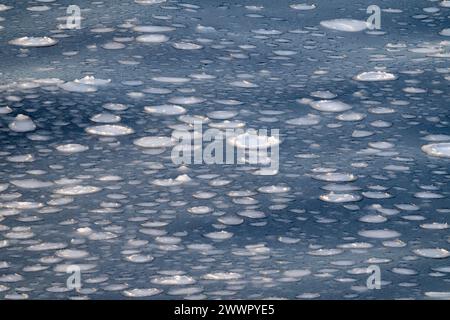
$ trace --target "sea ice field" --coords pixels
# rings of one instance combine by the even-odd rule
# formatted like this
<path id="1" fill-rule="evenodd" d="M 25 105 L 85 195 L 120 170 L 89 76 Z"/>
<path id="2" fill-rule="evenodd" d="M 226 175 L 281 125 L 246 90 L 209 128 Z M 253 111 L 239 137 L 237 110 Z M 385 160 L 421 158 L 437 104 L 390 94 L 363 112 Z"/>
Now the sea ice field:
<path id="1" fill-rule="evenodd" d="M 0 299 L 450 299 L 450 0 L 317 0 L 311 1 L 165 0 L 0 0 Z M 193 130 L 197 122 L 233 147 L 242 148 L 249 140 L 278 149 L 277 167 L 267 168 L 266 163 L 174 163 L 172 153 L 178 138 L 186 134 L 202 142 L 203 133 Z M 245 132 L 249 130 L 279 130 L 279 136 L 264 137 Z M 246 131 L 227 140 L 220 134 L 232 128 Z"/>

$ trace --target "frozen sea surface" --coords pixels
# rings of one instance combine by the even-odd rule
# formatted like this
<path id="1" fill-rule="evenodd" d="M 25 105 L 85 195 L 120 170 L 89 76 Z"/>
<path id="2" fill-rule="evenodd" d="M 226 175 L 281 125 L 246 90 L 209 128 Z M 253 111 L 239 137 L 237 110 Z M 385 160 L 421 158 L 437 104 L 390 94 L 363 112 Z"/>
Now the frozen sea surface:
<path id="1" fill-rule="evenodd" d="M 309 3 L 286 1 L 149 1 L 141 0 L 75 1 L 81 9 L 81 29 L 69 29 L 67 23 L 67 0 L 9 1 L 0 2 L 0 297 L 10 299 L 93 299 L 104 298 L 201 299 L 245 298 L 422 299 L 450 298 L 449 188 L 450 172 L 450 62 L 450 1 L 390 0 L 376 2 L 381 8 L 381 30 L 366 29 L 367 9 L 374 1 L 317 0 Z M 249 164 L 175 165 L 170 158 L 174 138 L 191 130 L 193 122 L 200 120 L 208 128 L 280 129 L 280 140 L 260 139 L 264 143 L 279 146 L 280 158 L 278 171 Z M 372 267 L 380 267 L 381 289 L 371 289 L 366 284 Z M 81 289 L 75 290 L 66 285 L 75 265 L 81 272 Z M 245 134 L 232 140 L 236 146 L 256 137 Z"/>

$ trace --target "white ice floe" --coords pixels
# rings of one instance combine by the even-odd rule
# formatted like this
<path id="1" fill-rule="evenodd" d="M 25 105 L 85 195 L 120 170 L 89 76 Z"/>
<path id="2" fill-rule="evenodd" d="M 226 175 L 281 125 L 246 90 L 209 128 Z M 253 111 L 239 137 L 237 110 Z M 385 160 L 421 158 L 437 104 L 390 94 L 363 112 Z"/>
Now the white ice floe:
<path id="1" fill-rule="evenodd" d="M 62 258 L 65 259 L 81 259 L 86 257 L 90 254 L 88 252 L 84 250 L 70 249 L 62 249 L 64 250 L 57 251 L 56 254 L 57 256 Z"/>
<path id="2" fill-rule="evenodd" d="M 159 186 L 169 187 L 173 186 L 177 186 L 188 182 L 191 181 L 191 178 L 185 174 L 181 175 L 180 175 L 174 179 L 171 178 L 167 179 L 156 179 L 152 181 L 152 184 Z"/>
<path id="3" fill-rule="evenodd" d="M 180 50 L 198 50 L 203 48 L 203 46 L 194 43 L 184 42 L 177 42 L 172 44 L 173 47 Z"/>
<path id="4" fill-rule="evenodd" d="M 319 124 L 321 120 L 321 117 L 316 115 L 310 114 L 308 114 L 308 115 L 300 117 L 287 120 L 286 123 L 290 125 L 305 126 L 311 126 Z"/>
<path id="5" fill-rule="evenodd" d="M 140 147 L 145 148 L 164 148 L 169 147 L 174 145 L 175 141 L 171 137 L 159 136 L 147 136 L 149 137 L 144 137 L 134 140 L 133 143 L 134 144 Z"/>
<path id="6" fill-rule="evenodd" d="M 163 43 L 168 41 L 169 39 L 169 37 L 163 34 L 146 34 L 136 37 L 136 41 L 138 42 L 145 43 Z"/>
<path id="7" fill-rule="evenodd" d="M 303 3 L 299 4 L 292 4 L 291 3 L 290 8 L 297 10 L 312 10 L 316 8 L 316 5 L 314 4 L 310 4 Z"/>
<path id="8" fill-rule="evenodd" d="M 142 25 L 140 26 L 136 26 L 132 29 L 137 32 L 149 33 L 153 33 L 168 32 L 173 31 L 176 29 L 173 27 L 166 26 L 148 25 Z"/>
<path id="9" fill-rule="evenodd" d="M 366 21 L 351 19 L 335 19 L 331 20 L 325 20 L 320 22 L 321 26 L 330 29 L 347 32 L 358 32 L 366 29 L 367 27 L 367 23 Z"/>
<path id="10" fill-rule="evenodd" d="M 399 237 L 400 233 L 394 230 L 384 229 L 380 229 L 378 230 L 363 230 L 358 232 L 359 235 L 364 237 L 378 239 L 385 239 Z"/>
<path id="11" fill-rule="evenodd" d="M 450 28 L 446 28 L 442 30 L 439 32 L 440 35 L 445 36 L 450 36 Z"/>
<path id="12" fill-rule="evenodd" d="M 290 187 L 286 186 L 278 185 L 269 185 L 271 186 L 267 186 L 259 187 L 258 190 L 259 192 L 264 193 L 270 193 L 268 194 L 277 193 L 285 193 L 290 191 Z"/>
<path id="13" fill-rule="evenodd" d="M 14 185 L 21 188 L 28 189 L 44 188 L 49 187 L 53 185 L 53 183 L 49 181 L 43 181 L 35 179 L 24 179 L 22 180 L 13 180 L 9 181 Z"/>
<path id="14" fill-rule="evenodd" d="M 437 157 L 450 158 L 450 142 L 446 142 L 448 143 L 435 143 L 422 146 L 422 151 L 431 156 Z"/>
<path id="15" fill-rule="evenodd" d="M 165 3 L 168 0 L 134 0 L 135 3 L 143 5 L 149 5 Z"/>
<path id="16" fill-rule="evenodd" d="M 146 289 L 140 288 L 134 288 L 136 289 L 125 290 L 123 293 L 124 296 L 132 298 L 137 298 L 148 297 L 156 295 L 162 292 L 162 290 L 157 288 L 144 288 Z"/>
<path id="17" fill-rule="evenodd" d="M 170 276 L 158 277 L 151 280 L 152 283 L 160 285 L 186 285 L 193 284 L 197 281 L 192 277 L 184 275 L 172 275 L 174 276 Z"/>
<path id="18" fill-rule="evenodd" d="M 27 47 L 46 47 L 55 45 L 58 41 L 52 38 L 45 36 L 43 37 L 23 37 L 14 39 L 8 42 L 10 43 L 10 44 L 18 46 Z"/>
<path id="19" fill-rule="evenodd" d="M 357 194 L 347 193 L 338 193 L 330 192 L 330 193 L 322 195 L 320 195 L 319 199 L 326 202 L 334 203 L 338 203 L 355 202 L 359 201 L 363 198 L 361 196 Z"/>
<path id="20" fill-rule="evenodd" d="M 97 114 L 91 117 L 90 120 L 94 122 L 101 123 L 115 123 L 120 121 L 121 119 L 121 117 L 110 113 L 104 112 L 103 113 Z"/>
<path id="21" fill-rule="evenodd" d="M 85 151 L 89 149 L 89 147 L 84 145 L 78 144 L 62 144 L 64 145 L 59 145 L 55 148 L 60 152 L 69 154 L 81 152 Z"/>
<path id="22" fill-rule="evenodd" d="M 101 188 L 94 186 L 89 186 L 75 185 L 73 186 L 68 186 L 57 189 L 54 192 L 57 194 L 65 195 L 70 196 L 83 195 L 98 192 L 102 189 Z"/>
<path id="23" fill-rule="evenodd" d="M 349 110 L 353 107 L 347 104 L 337 100 L 322 100 L 318 101 L 314 101 L 309 104 L 312 108 L 322 112 L 341 112 Z"/>
<path id="24" fill-rule="evenodd" d="M 426 248 L 422 249 L 417 249 L 413 251 L 415 254 L 420 256 L 422 257 L 439 259 L 437 258 L 446 258 L 450 256 L 450 252 L 445 249 L 437 248 Z"/>
<path id="25" fill-rule="evenodd" d="M 370 71 L 368 72 L 363 72 L 355 76 L 354 79 L 358 81 L 365 81 L 369 82 L 374 81 L 388 81 L 395 80 L 398 78 L 394 74 L 382 71 Z"/>
<path id="26" fill-rule="evenodd" d="M 174 97 L 170 99 L 169 100 L 170 103 L 184 105 L 190 105 L 197 104 L 201 103 L 205 101 L 205 99 L 199 97 L 191 96 L 181 96 L 179 97 Z"/>
<path id="27" fill-rule="evenodd" d="M 320 174 L 313 176 L 314 179 L 323 181 L 332 182 L 348 182 L 355 181 L 358 177 L 354 175 L 349 173 L 347 173 L 328 172 L 326 173 Z"/>
<path id="28" fill-rule="evenodd" d="M 81 83 L 73 81 L 72 81 L 67 82 L 62 84 L 60 84 L 57 86 L 64 90 L 69 92 L 82 93 L 92 93 L 97 91 L 97 88 L 94 86 Z"/>
<path id="29" fill-rule="evenodd" d="M 33 121 L 29 116 L 21 114 L 20 114 L 15 117 L 15 118 L 9 125 L 9 127 L 12 131 L 17 132 L 28 132 L 33 131 L 37 128 Z"/>
<path id="30" fill-rule="evenodd" d="M 109 84 L 111 81 L 111 79 L 100 79 L 96 78 L 93 76 L 86 76 L 83 78 L 74 80 L 75 83 L 78 83 L 86 85 L 97 86 L 101 86 Z"/>
<path id="31" fill-rule="evenodd" d="M 126 126 L 120 125 L 99 125 L 97 126 L 93 126 L 86 128 L 86 132 L 90 134 L 98 135 L 103 136 L 117 136 L 128 135 L 134 133 L 134 130 Z"/>
<path id="32" fill-rule="evenodd" d="M 205 274 L 202 278 L 206 280 L 215 280 L 219 281 L 236 280 L 241 278 L 242 277 L 239 273 L 231 272 L 214 272 L 216 273 L 211 273 Z"/>
<path id="33" fill-rule="evenodd" d="M 191 81 L 191 79 L 190 78 L 182 77 L 163 76 L 158 76 L 156 77 L 152 77 L 152 80 L 155 81 L 163 83 L 178 84 L 186 83 L 187 82 Z"/>
<path id="34" fill-rule="evenodd" d="M 258 87 L 258 85 L 251 82 L 247 80 L 238 80 L 230 83 L 231 86 L 242 88 L 254 88 Z"/>
<path id="35" fill-rule="evenodd" d="M 247 132 L 228 139 L 228 143 L 231 145 L 241 149 L 254 150 L 271 148 L 272 147 L 280 144 L 280 140 L 274 136 L 270 136 L 258 134 L 250 132 Z"/>
<path id="36" fill-rule="evenodd" d="M 149 106 L 144 107 L 145 112 L 152 114 L 169 116 L 180 115 L 186 113 L 186 109 L 180 106 L 176 105 L 166 104 L 167 105 Z"/>

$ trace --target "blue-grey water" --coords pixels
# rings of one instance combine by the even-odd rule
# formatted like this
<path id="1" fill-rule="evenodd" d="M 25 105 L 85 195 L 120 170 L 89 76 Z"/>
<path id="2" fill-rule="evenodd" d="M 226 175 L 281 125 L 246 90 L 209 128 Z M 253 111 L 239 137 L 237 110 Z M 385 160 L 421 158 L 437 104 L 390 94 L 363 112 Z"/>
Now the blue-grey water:
<path id="1" fill-rule="evenodd" d="M 450 140 L 450 1 L 381 1 L 317 0 L 306 3 L 291 1 L 192 1 L 108 0 L 100 1 L 34 0 L 17 1 L 1 0 L 0 13 L 0 299 L 99 299 L 124 298 L 173 299 L 415 299 L 450 298 L 449 188 Z M 229 128 L 279 130 L 278 170 L 251 163 L 213 164 L 175 164 L 171 156 L 173 135 L 192 131 L 195 118 L 203 120 L 203 129 L 216 128 L 219 132 Z M 370 4 L 380 7 L 378 28 L 366 23 Z M 81 19 L 75 29 L 67 7 L 79 5 Z"/>

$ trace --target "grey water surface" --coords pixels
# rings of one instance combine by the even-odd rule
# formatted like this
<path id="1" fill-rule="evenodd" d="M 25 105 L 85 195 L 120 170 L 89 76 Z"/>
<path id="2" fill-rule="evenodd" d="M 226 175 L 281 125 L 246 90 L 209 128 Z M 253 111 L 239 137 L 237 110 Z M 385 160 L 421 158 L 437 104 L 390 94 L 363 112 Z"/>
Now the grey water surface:
<path id="1" fill-rule="evenodd" d="M 0 298 L 9 299 L 287 299 L 415 299 L 450 298 L 449 188 L 450 140 L 450 1 L 402 0 L 330 0 L 301 1 L 267 0 L 242 1 L 68 0 L 1 1 L 0 11 Z M 173 136 L 192 131 L 195 120 L 202 120 L 204 130 L 215 127 L 219 132 L 229 128 L 279 130 L 280 136 L 273 142 L 279 147 L 278 171 L 253 163 L 209 164 L 174 164 L 172 157 Z M 378 5 L 380 28 L 369 28 L 367 7 Z M 80 7 L 80 26 L 72 29 L 74 21 L 69 5 Z"/>

